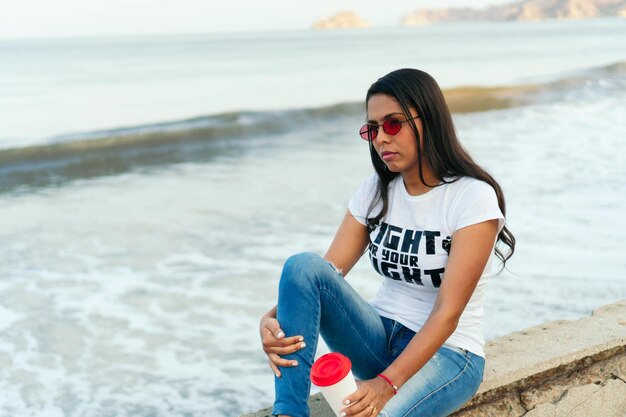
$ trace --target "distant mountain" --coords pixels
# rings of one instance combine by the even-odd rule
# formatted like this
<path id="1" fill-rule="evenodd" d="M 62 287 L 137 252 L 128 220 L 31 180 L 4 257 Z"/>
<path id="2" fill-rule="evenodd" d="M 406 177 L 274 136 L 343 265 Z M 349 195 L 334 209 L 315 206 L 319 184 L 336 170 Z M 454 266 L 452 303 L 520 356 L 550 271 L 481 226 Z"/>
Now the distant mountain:
<path id="1" fill-rule="evenodd" d="M 430 9 L 419 10 L 404 16 L 401 22 L 404 25 L 422 25 L 443 22 L 476 21 L 503 21 L 557 19 L 580 19 L 610 16 L 617 16 L 626 17 L 626 0 L 523 0 L 482 9 L 462 8 Z"/>

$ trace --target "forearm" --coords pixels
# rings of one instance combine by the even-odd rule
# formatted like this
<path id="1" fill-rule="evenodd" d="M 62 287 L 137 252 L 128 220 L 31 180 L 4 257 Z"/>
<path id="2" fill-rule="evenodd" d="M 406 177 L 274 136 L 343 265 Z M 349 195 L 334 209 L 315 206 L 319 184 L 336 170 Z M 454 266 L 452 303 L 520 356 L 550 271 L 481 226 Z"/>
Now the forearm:
<path id="1" fill-rule="evenodd" d="M 415 335 L 404 350 L 392 364 L 383 372 L 396 386 L 400 387 L 418 371 L 424 366 L 454 331 L 459 321 L 448 314 L 440 313 L 433 313 L 428 319 L 422 328 Z"/>

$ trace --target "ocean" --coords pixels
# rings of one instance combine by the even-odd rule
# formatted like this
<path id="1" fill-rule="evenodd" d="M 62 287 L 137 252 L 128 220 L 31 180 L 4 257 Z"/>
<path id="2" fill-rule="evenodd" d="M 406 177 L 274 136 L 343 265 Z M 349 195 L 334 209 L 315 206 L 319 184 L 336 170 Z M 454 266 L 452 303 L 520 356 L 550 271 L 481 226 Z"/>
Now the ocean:
<path id="1" fill-rule="evenodd" d="M 626 190 L 626 18 L 579 21 L 450 24 L 324 32 L 309 31 L 104 37 L 98 38 L 0 40 L 0 417 L 123 416 L 234 417 L 272 404 L 273 378 L 257 336 L 259 317 L 274 305 L 282 262 L 292 254 L 306 250 L 324 254 L 358 184 L 373 173 L 366 143 L 356 135 L 365 118 L 363 99 L 369 84 L 393 69 L 415 66 L 432 74 L 444 88 L 461 141 L 503 187 L 507 201 L 507 222 L 519 243 L 505 271 L 489 283 L 485 315 L 485 332 L 488 339 L 550 320 L 579 318 L 602 305 L 626 298 L 625 220 Z M 381 281 L 363 257 L 346 279 L 366 298 L 372 297 Z"/>

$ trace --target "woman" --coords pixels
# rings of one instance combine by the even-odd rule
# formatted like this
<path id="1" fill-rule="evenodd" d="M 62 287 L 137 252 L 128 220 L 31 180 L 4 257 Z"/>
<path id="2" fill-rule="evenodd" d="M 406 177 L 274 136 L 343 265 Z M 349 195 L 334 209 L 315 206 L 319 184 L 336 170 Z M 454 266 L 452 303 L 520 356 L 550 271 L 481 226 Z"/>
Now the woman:
<path id="1" fill-rule="evenodd" d="M 485 285 L 492 274 L 491 255 L 495 252 L 504 264 L 513 253 L 516 240 L 504 224 L 505 204 L 502 192 L 496 181 L 474 162 L 458 141 L 449 111 L 440 88 L 431 76 L 416 69 L 401 69 L 382 77 L 369 88 L 366 96 L 367 122 L 358 133 L 368 142 L 376 174 L 361 184 L 349 203 L 347 212 L 324 258 L 308 253 L 292 256 L 285 262 L 279 285 L 278 305 L 262 317 L 260 328 L 264 351 L 275 374 L 276 398 L 273 415 L 296 417 L 308 416 L 309 376 L 320 333 L 332 351 L 340 352 L 351 359 L 353 372 L 358 379 L 358 390 L 347 397 L 342 416 L 446 416 L 458 409 L 476 392 L 482 380 L 484 361 L 482 319 Z M 374 270 L 384 277 L 375 299 L 365 302 L 343 278 L 367 249 Z M 495 245 L 498 240 L 510 248 L 506 257 Z"/>

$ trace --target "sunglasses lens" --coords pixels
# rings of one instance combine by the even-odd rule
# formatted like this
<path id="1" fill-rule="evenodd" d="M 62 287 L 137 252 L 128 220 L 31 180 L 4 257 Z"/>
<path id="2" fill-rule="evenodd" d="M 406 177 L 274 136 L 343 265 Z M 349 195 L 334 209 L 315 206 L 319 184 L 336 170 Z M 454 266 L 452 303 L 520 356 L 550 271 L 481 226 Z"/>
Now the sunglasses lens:
<path id="1" fill-rule="evenodd" d="M 377 135 L 377 129 L 375 126 L 371 126 L 367 124 L 366 124 L 364 125 L 363 125 L 359 132 L 360 136 L 365 140 L 366 140 L 370 141 L 375 139 Z"/>
<path id="2" fill-rule="evenodd" d="M 388 134 L 391 135 L 395 135 L 400 131 L 402 127 L 402 123 L 397 119 L 393 118 L 389 118 L 384 121 L 382 126 L 384 131 Z"/>

